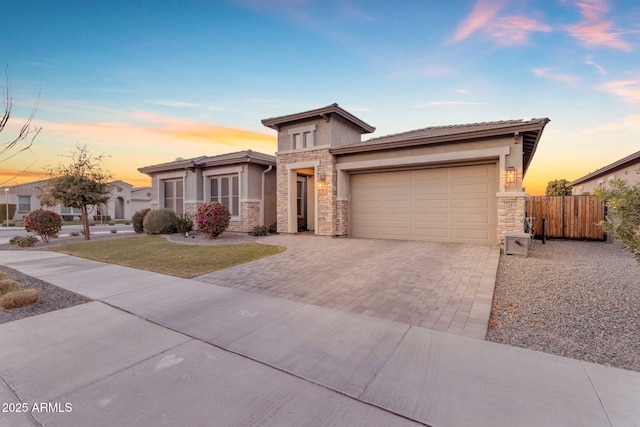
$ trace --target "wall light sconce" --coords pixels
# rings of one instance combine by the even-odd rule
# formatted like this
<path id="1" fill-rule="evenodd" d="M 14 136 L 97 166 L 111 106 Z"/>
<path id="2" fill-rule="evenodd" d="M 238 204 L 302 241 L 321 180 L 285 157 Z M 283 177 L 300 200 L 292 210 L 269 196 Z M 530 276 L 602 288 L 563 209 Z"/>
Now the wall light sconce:
<path id="1" fill-rule="evenodd" d="M 326 175 L 326 173 L 322 172 L 320 172 L 317 177 L 316 183 L 319 191 L 324 191 L 327 186 Z"/>
<path id="2" fill-rule="evenodd" d="M 517 172 L 516 171 L 513 167 L 509 167 L 506 171 L 505 183 L 512 184 L 516 183 Z"/>

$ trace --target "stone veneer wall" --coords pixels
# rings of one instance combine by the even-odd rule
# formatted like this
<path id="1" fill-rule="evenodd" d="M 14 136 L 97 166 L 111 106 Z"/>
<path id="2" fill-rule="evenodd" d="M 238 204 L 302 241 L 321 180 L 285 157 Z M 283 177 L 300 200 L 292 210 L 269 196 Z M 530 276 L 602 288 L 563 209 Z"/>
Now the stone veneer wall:
<path id="1" fill-rule="evenodd" d="M 318 161 L 317 174 L 315 181 L 318 189 L 317 200 L 317 220 L 318 226 L 315 232 L 319 235 L 333 236 L 334 235 L 347 234 L 335 225 L 338 220 L 336 213 L 336 199 L 337 193 L 335 163 L 335 158 L 330 154 L 328 149 L 320 149 L 277 155 L 277 224 L 279 233 L 288 233 L 289 227 L 288 220 L 289 216 L 288 179 L 289 170 L 287 168 L 287 164 L 304 163 Z M 319 174 L 325 174 L 326 180 L 322 188 L 318 182 Z"/>
<path id="2" fill-rule="evenodd" d="M 241 215 L 242 221 L 231 221 L 227 231 L 240 232 L 251 232 L 255 226 L 259 226 L 260 212 L 260 202 L 240 202 Z"/>
<path id="3" fill-rule="evenodd" d="M 498 244 L 503 244 L 505 235 L 510 232 L 524 232 L 524 224 L 526 213 L 525 209 L 526 195 L 503 195 L 498 197 L 498 221 L 497 232 Z"/>
<path id="4" fill-rule="evenodd" d="M 348 212 L 349 202 L 345 200 L 341 200 L 336 202 L 336 229 L 334 235 L 339 236 L 344 236 L 348 235 Z"/>

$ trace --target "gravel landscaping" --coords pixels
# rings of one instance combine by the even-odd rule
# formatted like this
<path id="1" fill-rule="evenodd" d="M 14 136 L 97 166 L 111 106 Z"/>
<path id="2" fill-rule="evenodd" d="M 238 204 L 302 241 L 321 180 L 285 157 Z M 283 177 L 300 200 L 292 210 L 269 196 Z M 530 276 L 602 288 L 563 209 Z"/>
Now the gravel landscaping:
<path id="1" fill-rule="evenodd" d="M 528 257 L 501 255 L 487 340 L 640 372 L 640 268 L 630 253 L 622 249 L 615 243 L 576 241 L 548 241 L 545 246 L 539 241 L 534 241 Z"/>
<path id="2" fill-rule="evenodd" d="M 50 284 L 46 282 L 24 274 L 16 270 L 8 268 L 4 266 L 0 266 L 0 270 L 6 273 L 7 277 L 20 282 L 22 288 L 31 288 L 36 289 L 39 293 L 39 300 L 35 303 L 25 307 L 6 310 L 0 307 L 0 324 L 61 309 L 92 301 L 82 296 Z"/>

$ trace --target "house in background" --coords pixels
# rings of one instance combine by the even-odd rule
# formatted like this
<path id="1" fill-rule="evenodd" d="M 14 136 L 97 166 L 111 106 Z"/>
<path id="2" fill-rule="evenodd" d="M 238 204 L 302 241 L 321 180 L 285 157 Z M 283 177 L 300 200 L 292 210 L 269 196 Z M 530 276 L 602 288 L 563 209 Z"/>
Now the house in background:
<path id="1" fill-rule="evenodd" d="M 131 212 L 134 213 L 141 210 L 151 208 L 152 192 L 151 194 L 152 188 L 148 186 L 144 187 L 136 187 L 132 188 L 131 193 Z"/>
<path id="2" fill-rule="evenodd" d="M 50 180 L 42 180 L 6 187 L 10 190 L 0 197 L 2 197 L 2 203 L 6 202 L 2 196 L 7 196 L 10 204 L 16 204 L 17 208 L 13 220 L 17 221 L 21 221 L 28 212 L 42 208 L 52 210 L 66 217 L 79 217 L 81 213 L 79 209 L 61 206 L 47 207 L 41 205 L 39 197 Z M 132 194 L 136 189 L 130 184 L 120 180 L 117 180 L 110 183 L 111 187 L 111 194 L 110 201 L 105 205 L 90 207 L 90 220 L 94 216 L 103 215 L 112 219 L 130 219 L 135 210 L 132 209 Z"/>
<path id="3" fill-rule="evenodd" d="M 428 128 L 362 141 L 361 135 L 371 133 L 376 129 L 335 104 L 323 108 L 262 120 L 264 125 L 277 131 L 277 224 L 279 233 L 294 233 L 306 228 L 318 235 L 498 244 L 509 231 L 523 232 L 526 194 L 522 190 L 522 181 L 549 118 L 514 120 Z"/>
<path id="4" fill-rule="evenodd" d="M 187 159 L 179 158 L 172 162 L 142 167 L 137 170 L 150 176 L 152 180 L 151 193 L 151 208 L 169 208 L 180 214 L 187 212 L 194 213 L 199 205 L 214 200 L 228 207 L 231 217 L 229 231 L 250 232 L 255 226 L 264 225 L 269 226 L 276 222 L 276 176 L 275 172 L 276 160 L 274 156 L 248 150 L 216 156 L 204 156 Z"/>
<path id="5" fill-rule="evenodd" d="M 591 195 L 595 189 L 605 186 L 608 182 L 614 179 L 622 179 L 633 185 L 640 182 L 640 175 L 638 172 L 640 169 L 640 151 L 639 151 L 612 163 L 602 168 L 588 174 L 568 184 L 572 187 L 572 191 L 573 195 Z"/>

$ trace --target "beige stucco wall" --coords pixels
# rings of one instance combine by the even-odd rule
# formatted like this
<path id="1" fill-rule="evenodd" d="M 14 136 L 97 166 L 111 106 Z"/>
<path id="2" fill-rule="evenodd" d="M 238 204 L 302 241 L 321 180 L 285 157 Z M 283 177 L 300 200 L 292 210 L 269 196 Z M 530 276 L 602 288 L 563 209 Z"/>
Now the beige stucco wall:
<path id="1" fill-rule="evenodd" d="M 161 201 L 164 197 L 161 182 L 167 179 L 183 178 L 184 192 L 184 206 L 185 212 L 194 213 L 200 205 L 209 200 L 209 185 L 207 181 L 214 175 L 237 173 L 240 179 L 240 215 L 232 217 L 230 224 L 229 231 L 249 232 L 256 226 L 260 225 L 262 192 L 262 173 L 268 166 L 251 163 L 241 163 L 207 168 L 183 169 L 162 172 L 153 174 L 151 194 L 152 194 L 151 207 L 156 208 L 161 207 Z M 274 169 L 265 175 L 265 202 L 264 207 L 265 225 L 269 226 L 275 222 L 276 175 Z"/>
<path id="2" fill-rule="evenodd" d="M 640 182 L 640 174 L 636 172 L 640 169 L 640 163 L 636 163 L 616 170 L 611 171 L 603 176 L 598 177 L 588 181 L 579 184 L 573 187 L 572 191 L 573 195 L 593 194 L 594 190 L 614 179 L 622 179 L 632 185 Z"/>

